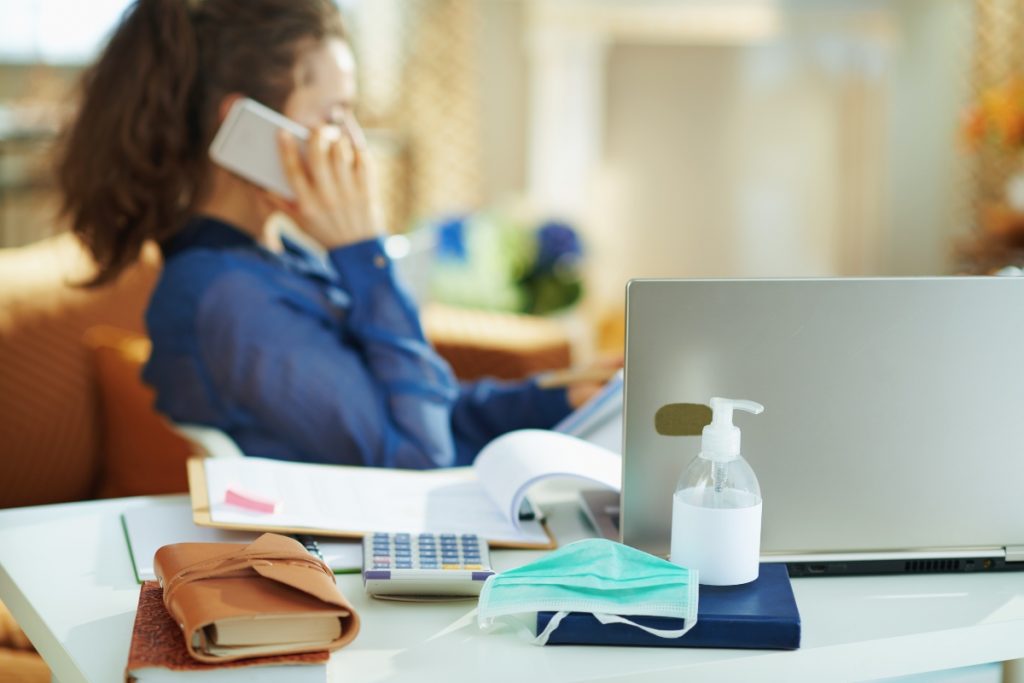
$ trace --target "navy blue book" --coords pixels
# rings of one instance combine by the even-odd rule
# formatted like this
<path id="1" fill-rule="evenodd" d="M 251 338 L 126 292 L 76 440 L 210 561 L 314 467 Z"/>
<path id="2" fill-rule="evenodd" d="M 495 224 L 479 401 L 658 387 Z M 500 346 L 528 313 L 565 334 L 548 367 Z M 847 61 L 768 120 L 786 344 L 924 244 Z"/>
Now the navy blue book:
<path id="1" fill-rule="evenodd" d="M 785 564 L 761 564 L 758 579 L 748 584 L 728 587 L 701 586 L 699 590 L 698 619 L 695 627 L 680 638 L 663 639 L 631 626 L 623 624 L 601 625 L 590 613 L 569 613 L 550 635 L 548 644 L 604 645 L 765 649 L 793 650 L 799 647 L 801 630 L 799 614 Z M 683 620 L 663 617 L 629 617 L 638 623 L 657 629 L 682 629 Z M 539 612 L 537 616 L 537 633 L 541 632 L 553 616 L 553 612 Z"/>

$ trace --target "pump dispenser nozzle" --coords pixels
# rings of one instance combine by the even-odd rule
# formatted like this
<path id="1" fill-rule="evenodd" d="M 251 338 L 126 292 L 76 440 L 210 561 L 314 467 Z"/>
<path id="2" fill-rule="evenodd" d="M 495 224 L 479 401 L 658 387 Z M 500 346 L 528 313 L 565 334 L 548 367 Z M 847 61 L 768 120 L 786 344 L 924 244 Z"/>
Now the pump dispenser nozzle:
<path id="1" fill-rule="evenodd" d="M 740 454 L 741 432 L 733 423 L 733 412 L 736 408 L 756 415 L 762 413 L 764 408 L 761 404 L 747 400 L 738 400 L 715 397 L 710 399 L 710 405 L 712 409 L 712 422 L 703 428 L 702 437 L 701 457 L 711 460 L 722 462 L 732 460 Z"/>

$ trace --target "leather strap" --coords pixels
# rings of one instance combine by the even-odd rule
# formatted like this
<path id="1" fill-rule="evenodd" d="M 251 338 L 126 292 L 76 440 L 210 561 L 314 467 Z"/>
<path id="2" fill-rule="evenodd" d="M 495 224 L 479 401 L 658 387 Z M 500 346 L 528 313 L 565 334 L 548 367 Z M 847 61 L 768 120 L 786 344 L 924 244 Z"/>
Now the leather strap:
<path id="1" fill-rule="evenodd" d="M 334 582 L 334 574 L 326 564 L 304 551 L 300 552 L 278 551 L 272 552 L 250 551 L 248 546 L 240 551 L 229 553 L 198 562 L 183 568 L 169 578 L 163 585 L 163 600 L 169 611 L 174 594 L 182 587 L 192 582 L 215 578 L 231 578 L 249 576 L 256 566 L 270 566 L 276 564 L 283 564 L 323 572 Z"/>

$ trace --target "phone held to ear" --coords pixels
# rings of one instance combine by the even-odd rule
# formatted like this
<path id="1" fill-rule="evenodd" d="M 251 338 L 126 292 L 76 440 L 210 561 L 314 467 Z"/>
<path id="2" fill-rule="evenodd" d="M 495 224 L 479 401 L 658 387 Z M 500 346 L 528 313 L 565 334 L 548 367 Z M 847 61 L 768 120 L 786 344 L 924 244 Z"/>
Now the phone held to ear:
<path id="1" fill-rule="evenodd" d="M 261 187 L 290 200 L 296 197 L 285 176 L 277 139 L 278 130 L 283 130 L 297 138 L 300 149 L 304 154 L 305 142 L 309 136 L 309 129 L 275 111 L 249 98 L 240 98 L 233 104 L 210 146 L 210 157 L 214 162 Z"/>

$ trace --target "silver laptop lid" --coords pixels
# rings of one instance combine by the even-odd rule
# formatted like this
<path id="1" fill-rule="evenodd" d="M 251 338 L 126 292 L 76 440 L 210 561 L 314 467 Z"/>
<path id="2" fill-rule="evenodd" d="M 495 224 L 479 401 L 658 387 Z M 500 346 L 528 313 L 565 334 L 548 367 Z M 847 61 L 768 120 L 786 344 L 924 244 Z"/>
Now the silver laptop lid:
<path id="1" fill-rule="evenodd" d="M 699 451 L 700 437 L 661 437 L 654 431 L 654 415 L 660 406 L 676 402 L 706 402 L 712 396 L 753 399 L 767 406 L 762 416 L 737 415 L 744 453 L 759 478 L 763 496 L 762 552 L 766 554 L 855 553 L 1024 545 L 1024 278 L 964 278 L 744 280 L 633 280 L 627 287 L 624 458 L 621 531 L 625 543 L 659 554 L 667 553 L 673 492 L 680 473 Z"/>

